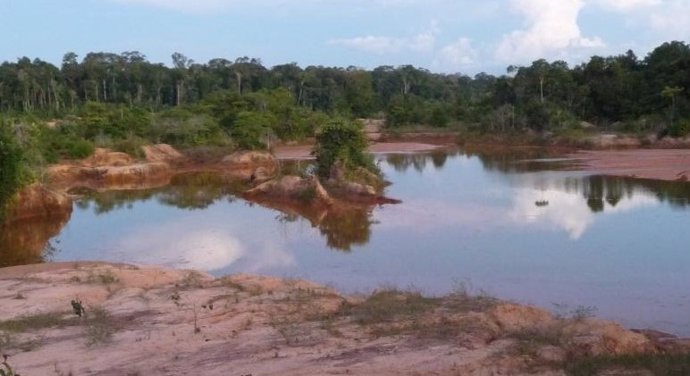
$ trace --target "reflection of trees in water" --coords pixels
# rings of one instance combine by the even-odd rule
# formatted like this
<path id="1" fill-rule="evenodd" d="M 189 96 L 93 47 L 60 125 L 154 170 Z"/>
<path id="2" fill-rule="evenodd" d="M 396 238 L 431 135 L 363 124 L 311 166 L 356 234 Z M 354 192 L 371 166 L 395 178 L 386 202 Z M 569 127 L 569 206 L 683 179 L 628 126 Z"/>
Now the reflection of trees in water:
<path id="1" fill-rule="evenodd" d="M 13 223 L 8 225 L 0 226 L 0 267 L 31 264 L 44 262 L 45 260 L 58 251 L 57 243 L 48 241 L 59 233 L 70 218 L 70 214 L 66 214 L 38 220 L 24 221 Z"/>
<path id="2" fill-rule="evenodd" d="M 93 207 L 96 214 L 104 214 L 116 209 L 131 208 L 135 202 L 143 202 L 156 198 L 161 204 L 178 208 L 194 210 L 207 208 L 219 199 L 226 198 L 230 201 L 234 200 L 233 194 L 239 191 L 241 184 L 235 179 L 214 173 L 191 173 L 175 176 L 171 181 L 170 185 L 160 188 L 145 190 L 123 191 L 110 191 L 99 193 L 89 193 L 76 202 L 77 208 L 86 209 Z"/>
<path id="3" fill-rule="evenodd" d="M 332 208 L 328 210 L 319 223 L 311 223 L 319 228 L 320 233 L 326 237 L 327 244 L 330 248 L 342 251 L 351 251 L 351 247 L 355 245 L 365 245 L 369 242 L 371 234 L 371 226 L 374 222 L 371 217 L 372 213 L 368 208 L 361 208 L 351 207 L 338 209 Z"/>
<path id="4" fill-rule="evenodd" d="M 637 193 L 650 193 L 654 195 L 662 202 L 666 202 L 675 207 L 684 208 L 690 206 L 690 184 L 683 182 L 662 181 L 606 176 L 589 176 L 581 177 L 566 178 L 562 186 L 566 192 L 582 194 L 591 210 L 596 213 L 604 211 L 607 203 L 615 208 L 624 198 L 630 199 Z M 546 158 L 558 156 L 555 152 L 539 148 L 504 148 L 487 151 L 475 150 L 464 150 L 466 156 L 477 156 L 486 171 L 497 171 L 505 174 L 527 172 L 534 172 L 569 167 L 570 162 L 546 162 L 530 161 L 533 159 Z"/>
<path id="5" fill-rule="evenodd" d="M 512 148 L 508 147 L 500 148 L 495 147 L 487 150 L 469 147 L 463 149 L 464 155 L 468 157 L 475 157 L 479 159 L 483 167 L 487 171 L 495 171 L 503 173 L 513 173 L 543 171 L 548 168 L 566 167 L 572 163 L 565 161 L 549 162 L 539 161 L 539 159 L 552 158 L 559 155 L 558 153 L 542 148 L 525 147 L 523 148 Z"/>
<path id="6" fill-rule="evenodd" d="M 371 234 L 371 226 L 376 223 L 372 218 L 373 205 L 336 203 L 330 206 L 315 206 L 291 201 L 289 202 L 259 202 L 262 206 L 276 210 L 281 213 L 276 216 L 276 220 L 282 223 L 290 223 L 295 222 L 302 218 L 308 221 L 313 227 L 317 228 L 326 239 L 327 246 L 332 249 L 349 252 L 353 246 L 364 245 L 369 242 Z"/>
<path id="7" fill-rule="evenodd" d="M 632 199 L 635 194 L 652 194 L 661 202 L 668 202 L 671 206 L 683 208 L 690 206 L 690 184 L 686 183 L 637 179 L 624 177 L 596 176 L 589 176 L 580 178 L 567 178 L 563 186 L 567 192 L 580 193 L 587 200 L 587 204 L 593 212 L 603 212 L 606 203 L 615 208 L 623 199 Z"/>
<path id="8" fill-rule="evenodd" d="M 234 200 L 233 194 L 237 192 L 240 188 L 241 184 L 234 179 L 230 179 L 221 175 L 208 173 L 181 175 L 172 179 L 170 186 L 158 195 L 159 202 L 169 206 L 173 206 L 182 209 L 205 209 L 221 198 L 227 198 L 230 202 Z"/>
<path id="9" fill-rule="evenodd" d="M 458 154 L 458 151 L 437 151 L 429 153 L 409 154 L 387 154 L 384 160 L 398 172 L 405 172 L 411 168 L 421 173 L 430 163 L 437 169 L 442 169 L 449 158 Z"/>

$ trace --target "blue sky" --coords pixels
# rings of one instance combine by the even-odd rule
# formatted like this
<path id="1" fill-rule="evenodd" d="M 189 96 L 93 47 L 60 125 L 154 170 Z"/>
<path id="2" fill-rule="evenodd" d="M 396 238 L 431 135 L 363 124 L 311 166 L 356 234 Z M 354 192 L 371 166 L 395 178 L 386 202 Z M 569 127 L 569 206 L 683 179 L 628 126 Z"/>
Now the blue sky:
<path id="1" fill-rule="evenodd" d="M 137 50 L 145 54 L 151 61 L 169 64 L 171 54 L 178 51 L 201 63 L 217 57 L 233 59 L 239 56 L 259 57 L 268 66 L 291 62 L 302 65 L 353 66 L 371 68 L 381 65 L 411 64 L 439 72 L 458 72 L 473 74 L 483 71 L 501 74 L 509 64 L 524 65 L 540 57 L 578 63 L 595 54 L 619 54 L 631 48 L 641 57 L 657 45 L 668 40 L 690 40 L 690 0 L 172 0 L 0 0 L 0 60 L 14 60 L 22 56 L 37 57 L 59 64 L 65 51 L 73 51 L 81 56 L 90 51 L 119 52 Z"/>

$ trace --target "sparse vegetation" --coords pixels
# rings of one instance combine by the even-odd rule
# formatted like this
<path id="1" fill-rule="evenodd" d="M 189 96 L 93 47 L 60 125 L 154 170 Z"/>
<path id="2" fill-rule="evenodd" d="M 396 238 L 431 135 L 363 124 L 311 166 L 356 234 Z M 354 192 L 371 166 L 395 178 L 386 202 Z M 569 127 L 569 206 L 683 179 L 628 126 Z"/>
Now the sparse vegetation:
<path id="1" fill-rule="evenodd" d="M 106 343 L 110 341 L 117 328 L 116 328 L 112 317 L 108 311 L 101 307 L 94 307 L 89 310 L 89 313 L 84 323 L 84 334 L 86 338 L 86 344 L 89 346 Z"/>
<path id="2" fill-rule="evenodd" d="M 56 327 L 69 323 L 69 320 L 64 319 L 65 312 L 47 312 L 45 313 L 38 313 L 24 316 L 14 319 L 4 321 L 0 321 L 0 331 L 19 333 L 23 333 L 28 331 Z"/>
<path id="3" fill-rule="evenodd" d="M 97 273 L 89 272 L 89 273 L 86 279 L 86 283 L 93 284 L 98 284 L 109 285 L 114 284 L 119 282 L 118 278 L 112 270 L 108 269 Z"/>
<path id="4" fill-rule="evenodd" d="M 647 354 L 583 358 L 568 362 L 564 367 L 568 376 L 615 375 L 643 375 L 666 376 L 685 376 L 690 375 L 690 353 L 682 354 L 665 354 Z"/>
<path id="5" fill-rule="evenodd" d="M 19 376 L 13 369 L 10 365 L 8 361 L 9 356 L 2 354 L 3 360 L 1 364 L 0 362 L 0 376 Z"/>
<path id="6" fill-rule="evenodd" d="M 351 316 L 354 321 L 361 325 L 369 325 L 394 322 L 412 318 L 435 308 L 439 307 L 441 300 L 434 298 L 428 298 L 417 292 L 408 292 L 395 289 L 384 289 L 373 293 L 362 303 L 355 305 L 344 305 L 341 314 Z"/>

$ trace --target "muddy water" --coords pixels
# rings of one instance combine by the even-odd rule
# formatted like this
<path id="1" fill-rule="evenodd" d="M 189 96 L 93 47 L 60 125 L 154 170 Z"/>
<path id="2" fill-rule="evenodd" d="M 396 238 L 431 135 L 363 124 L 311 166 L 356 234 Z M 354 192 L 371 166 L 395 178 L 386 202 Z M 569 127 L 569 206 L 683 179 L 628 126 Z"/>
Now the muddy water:
<path id="1" fill-rule="evenodd" d="M 87 196 L 77 202 L 71 218 L 61 232 L 46 224 L 28 225 L 13 230 L 13 235 L 0 237 L 4 264 L 36 261 L 101 260 L 154 264 L 203 270 L 217 275 L 242 272 L 304 278 L 331 285 L 347 292 L 367 291 L 383 285 L 416 288 L 428 293 L 444 293 L 460 286 L 483 290 L 498 297 L 536 304 L 563 313 L 580 309 L 638 328 L 654 328 L 690 337 L 690 184 L 649 182 L 593 176 L 569 170 L 568 161 L 537 152 L 486 156 L 457 153 L 379 156 L 379 165 L 392 184 L 386 195 L 403 200 L 403 204 L 368 208 L 348 208 L 336 211 L 311 211 L 298 208 L 265 208 L 234 197 L 232 188 L 222 178 L 205 175 L 178 178 L 167 188 L 136 192 L 115 192 Z M 19 236 L 26 230 L 33 236 Z"/>

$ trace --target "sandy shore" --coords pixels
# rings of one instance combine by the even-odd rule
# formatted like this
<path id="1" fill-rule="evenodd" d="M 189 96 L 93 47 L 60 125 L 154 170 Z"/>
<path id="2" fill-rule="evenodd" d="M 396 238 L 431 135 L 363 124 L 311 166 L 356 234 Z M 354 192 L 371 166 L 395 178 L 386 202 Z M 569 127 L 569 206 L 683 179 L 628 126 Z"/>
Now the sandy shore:
<path id="1" fill-rule="evenodd" d="M 568 156 L 580 163 L 582 169 L 592 173 L 615 176 L 672 181 L 687 181 L 690 176 L 690 150 L 684 149 L 635 149 L 633 150 L 603 151 L 580 151 Z"/>

